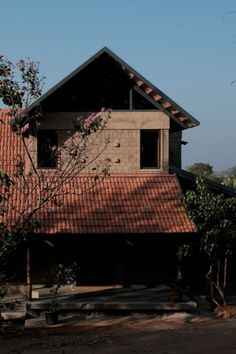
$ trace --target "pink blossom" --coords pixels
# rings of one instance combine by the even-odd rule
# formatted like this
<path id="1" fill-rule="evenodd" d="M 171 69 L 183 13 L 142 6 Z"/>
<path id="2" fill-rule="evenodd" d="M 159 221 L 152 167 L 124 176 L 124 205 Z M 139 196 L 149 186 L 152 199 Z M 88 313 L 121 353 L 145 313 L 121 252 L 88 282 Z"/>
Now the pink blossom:
<path id="1" fill-rule="evenodd" d="M 111 109 L 104 107 L 102 107 L 101 110 L 101 112 L 111 112 Z"/>
<path id="2" fill-rule="evenodd" d="M 84 121 L 84 126 L 88 128 L 95 122 L 97 118 L 97 114 L 96 113 L 92 113 L 92 114 L 85 118 Z"/>
<path id="3" fill-rule="evenodd" d="M 4 70 L 3 68 L 2 75 L 2 76 L 6 76 L 10 75 L 10 71 L 11 72 L 9 68 L 5 68 Z"/>
<path id="4" fill-rule="evenodd" d="M 22 60 L 18 60 L 20 61 L 15 65 L 18 69 L 22 69 L 25 65 L 25 61 L 21 59 Z"/>
<path id="5" fill-rule="evenodd" d="M 80 122 L 82 118 L 82 116 L 78 116 L 76 119 L 77 122 Z"/>

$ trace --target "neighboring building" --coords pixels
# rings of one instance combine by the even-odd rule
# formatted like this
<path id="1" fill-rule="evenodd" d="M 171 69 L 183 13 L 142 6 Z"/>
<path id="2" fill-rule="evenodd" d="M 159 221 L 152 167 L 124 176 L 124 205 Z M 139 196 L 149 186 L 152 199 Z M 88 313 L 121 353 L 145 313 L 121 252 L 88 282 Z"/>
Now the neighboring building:
<path id="1" fill-rule="evenodd" d="M 99 139 L 99 145 L 108 137 L 110 142 L 104 154 L 112 159 L 110 175 L 85 193 L 78 196 L 81 183 L 90 183 L 92 170 L 92 166 L 87 168 L 69 184 L 70 193 L 66 195 L 61 206 L 50 211 L 42 210 L 36 216 L 41 223 L 38 239 L 31 248 L 32 282 L 42 282 L 46 279 L 49 269 L 57 262 L 76 260 L 80 266 L 79 284 L 154 284 L 167 281 L 176 275 L 176 249 L 183 241 L 190 242 L 197 237 L 195 225 L 189 220 L 184 210 L 182 192 L 177 176 L 169 171 L 170 165 L 181 171 L 182 130 L 197 126 L 199 122 L 152 84 L 108 49 L 104 48 L 49 91 L 39 99 L 44 115 L 39 126 L 34 118 L 22 124 L 27 124 L 28 143 L 32 158 L 38 170 L 45 170 L 46 175 L 50 169 L 57 169 L 65 162 L 62 157 L 46 158 L 48 146 L 60 146 L 65 140 L 69 131 L 73 136 L 73 120 L 80 115 L 85 116 L 90 112 L 99 111 L 103 106 L 111 108 L 111 117 Z M 23 149 L 16 134 L 12 133 L 9 124 L 2 124 L 0 128 L 0 169 L 11 173 L 18 155 Z M 7 112 L 2 110 L 2 119 L 8 121 Z M 28 108 L 29 114 L 33 114 L 36 104 Z M 15 199 L 16 203 L 22 203 L 17 193 Z"/>

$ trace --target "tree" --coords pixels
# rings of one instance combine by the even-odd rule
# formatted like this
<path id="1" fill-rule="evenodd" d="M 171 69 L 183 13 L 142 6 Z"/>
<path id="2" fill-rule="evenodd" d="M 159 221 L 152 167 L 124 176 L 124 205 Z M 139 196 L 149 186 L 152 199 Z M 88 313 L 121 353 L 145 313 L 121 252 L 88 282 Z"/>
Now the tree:
<path id="1" fill-rule="evenodd" d="M 214 179 L 218 182 L 226 186 L 236 189 L 236 168 L 235 166 L 233 167 L 221 172 L 216 176 L 214 176 Z"/>
<path id="2" fill-rule="evenodd" d="M 103 108 L 100 112 L 79 116 L 74 122 L 74 129 L 68 130 L 63 145 L 57 146 L 46 142 L 47 154 L 42 158 L 51 159 L 57 159 L 60 155 L 60 169 L 53 169 L 47 174 L 42 170 L 38 169 L 28 141 L 27 133 L 29 119 L 34 125 L 34 129 L 37 135 L 44 115 L 41 106 L 37 106 L 33 113 L 33 117 L 29 115 L 27 108 L 31 103 L 36 101 L 41 96 L 44 79 L 39 76 L 39 63 L 31 60 L 20 60 L 15 64 L 0 55 L 0 101 L 9 108 L 9 123 L 20 141 L 21 149 L 15 162 L 14 171 L 2 171 L 0 175 L 0 185 L 1 189 L 0 204 L 1 217 L 0 224 L 0 260 L 7 259 L 10 252 L 28 239 L 40 225 L 35 221 L 37 213 L 44 208 L 50 209 L 59 207 L 66 193 L 70 193 L 69 188 L 63 188 L 69 185 L 78 174 L 85 170 L 89 165 L 93 164 L 94 174 L 90 177 L 93 181 L 92 187 L 98 183 L 100 179 L 108 174 L 111 163 L 110 159 L 103 156 L 109 141 L 105 139 L 101 144 L 100 136 L 110 116 L 110 110 Z M 86 192 L 86 186 L 80 188 L 81 193 Z M 16 194 L 21 203 L 15 203 Z M 1 118 L 1 124 L 6 124 Z"/>
<path id="3" fill-rule="evenodd" d="M 233 254 L 233 252 L 236 248 L 236 203 L 235 198 L 227 198 L 222 194 L 212 194 L 207 188 L 206 180 L 202 177 L 198 177 L 196 181 L 196 191 L 189 191 L 186 193 L 185 202 L 187 212 L 189 216 L 197 226 L 200 237 L 200 251 L 207 256 L 209 267 L 207 277 L 210 287 L 210 295 L 214 303 L 220 306 L 226 306 L 227 302 L 225 293 L 227 280 L 227 270 L 228 260 Z M 222 304 L 218 299 L 220 295 L 222 302 Z"/>
<path id="4" fill-rule="evenodd" d="M 236 189 L 236 174 L 228 174 L 230 175 L 226 175 L 220 176 L 218 177 L 223 185 L 227 186 L 231 188 Z"/>
<path id="5" fill-rule="evenodd" d="M 192 165 L 187 167 L 186 169 L 190 172 L 194 174 L 203 176 L 208 177 L 212 175 L 213 173 L 213 168 L 209 163 L 205 163 L 199 162 L 200 163 L 195 163 Z"/>

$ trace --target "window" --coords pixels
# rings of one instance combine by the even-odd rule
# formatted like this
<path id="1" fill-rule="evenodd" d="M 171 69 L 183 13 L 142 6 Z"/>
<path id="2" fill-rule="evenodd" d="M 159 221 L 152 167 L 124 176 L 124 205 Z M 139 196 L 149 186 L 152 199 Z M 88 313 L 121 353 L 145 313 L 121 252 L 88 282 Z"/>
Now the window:
<path id="1" fill-rule="evenodd" d="M 40 168 L 57 168 L 58 160 L 58 132 L 54 130 L 39 130 L 38 132 L 37 149 L 37 167 Z"/>
<path id="2" fill-rule="evenodd" d="M 115 86 L 108 85 L 108 86 L 103 87 L 101 91 L 101 102 L 100 106 L 103 107 L 108 107 L 112 109 L 119 110 L 127 110 L 130 108 L 130 104 L 129 99 L 130 101 L 130 96 L 129 89 L 125 87 Z"/>
<path id="3" fill-rule="evenodd" d="M 153 130 L 141 130 L 141 145 L 140 143 L 141 151 L 141 167 L 142 169 L 149 168 L 159 168 L 159 132 L 160 131 L 156 130 L 151 129 Z"/>
<path id="4" fill-rule="evenodd" d="M 132 92 L 132 109 L 135 110 L 158 110 L 156 106 L 148 100 L 145 96 L 140 93 L 135 89 L 133 89 Z"/>

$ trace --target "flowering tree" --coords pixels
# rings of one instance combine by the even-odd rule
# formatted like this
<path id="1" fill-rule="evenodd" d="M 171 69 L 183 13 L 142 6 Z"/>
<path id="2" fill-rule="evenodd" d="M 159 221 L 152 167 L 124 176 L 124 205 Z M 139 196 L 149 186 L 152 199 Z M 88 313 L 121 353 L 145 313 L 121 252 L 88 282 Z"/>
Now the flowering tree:
<path id="1" fill-rule="evenodd" d="M 73 129 L 68 130 L 61 145 L 54 144 L 50 141 L 45 140 L 42 153 L 39 157 L 43 167 L 48 167 L 44 160 L 56 162 L 52 169 L 43 168 L 39 169 L 30 142 L 30 129 L 34 128 L 34 133 L 39 134 L 41 125 L 44 119 L 44 114 L 39 104 L 31 113 L 27 107 L 41 96 L 44 79 L 39 77 L 39 63 L 29 59 L 17 61 L 16 65 L 0 54 L 0 100 L 8 109 L 9 122 L 13 132 L 20 142 L 19 151 L 15 159 L 14 168 L 1 172 L 0 179 L 1 194 L 0 199 L 0 225 L 1 229 L 0 244 L 0 257 L 6 259 L 9 252 L 17 248 L 19 244 L 29 236 L 35 229 L 40 227 L 37 221 L 37 214 L 43 209 L 51 210 L 60 206 L 66 194 L 71 193 L 70 188 L 66 188 L 81 172 L 88 171 L 88 165 L 94 170 L 91 176 L 93 183 L 89 183 L 89 188 L 98 183 L 100 179 L 108 174 L 111 163 L 110 159 L 104 156 L 104 152 L 109 142 L 108 140 L 101 139 L 101 134 L 110 115 L 109 110 L 103 108 L 98 112 L 77 117 L 73 122 Z M 86 186 L 79 186 L 77 193 L 86 193 Z M 1 119 L 1 124 L 9 124 L 5 120 Z M 18 237 L 19 233 L 22 237 Z"/>

